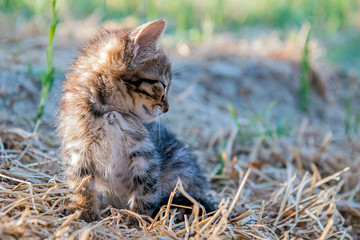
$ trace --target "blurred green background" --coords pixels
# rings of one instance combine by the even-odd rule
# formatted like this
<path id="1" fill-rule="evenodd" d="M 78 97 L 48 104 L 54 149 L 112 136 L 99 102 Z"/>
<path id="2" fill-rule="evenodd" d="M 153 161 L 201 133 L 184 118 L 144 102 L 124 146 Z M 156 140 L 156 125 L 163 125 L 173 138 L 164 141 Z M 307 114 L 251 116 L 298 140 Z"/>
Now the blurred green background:
<path id="1" fill-rule="evenodd" d="M 318 39 L 322 42 L 327 50 L 326 58 L 331 62 L 339 64 L 344 67 L 357 69 L 360 65 L 360 1 L 356 0 L 201 0 L 197 1 L 187 0 L 146 0 L 140 1 L 132 0 L 61 0 L 56 2 L 60 21 L 69 16 L 78 19 L 83 19 L 95 13 L 99 16 L 102 22 L 113 20 L 121 22 L 125 19 L 132 18 L 138 23 L 159 18 L 167 18 L 168 24 L 167 34 L 174 35 L 177 39 L 181 39 L 194 44 L 199 44 L 218 33 L 229 32 L 240 38 L 245 36 L 249 30 L 269 31 L 276 30 L 283 36 L 297 30 L 306 22 L 311 24 L 311 37 Z M 46 28 L 50 18 L 50 1 L 44 0 L 0 0 L 0 7 L 3 14 L 14 17 L 19 22 L 34 18 L 44 18 L 44 28 Z"/>

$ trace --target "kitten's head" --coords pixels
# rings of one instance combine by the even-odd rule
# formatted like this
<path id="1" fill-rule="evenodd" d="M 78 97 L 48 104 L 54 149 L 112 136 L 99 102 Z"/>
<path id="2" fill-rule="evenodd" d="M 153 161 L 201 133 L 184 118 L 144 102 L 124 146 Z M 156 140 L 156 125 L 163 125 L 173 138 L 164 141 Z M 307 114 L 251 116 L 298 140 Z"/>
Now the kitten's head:
<path id="1" fill-rule="evenodd" d="M 98 85 L 102 90 L 98 92 L 99 97 L 105 105 L 110 105 L 118 109 L 127 110 L 136 114 L 142 120 L 146 122 L 150 122 L 169 110 L 168 98 L 168 94 L 171 78 L 171 66 L 166 56 L 160 47 L 160 41 L 166 26 L 166 20 L 156 20 L 158 21 L 149 22 L 133 29 L 120 30 L 116 31 L 107 31 L 103 33 L 94 41 L 89 43 L 90 45 L 95 43 L 97 47 L 90 52 L 86 51 L 83 55 L 92 56 L 93 68 L 97 74 Z"/>

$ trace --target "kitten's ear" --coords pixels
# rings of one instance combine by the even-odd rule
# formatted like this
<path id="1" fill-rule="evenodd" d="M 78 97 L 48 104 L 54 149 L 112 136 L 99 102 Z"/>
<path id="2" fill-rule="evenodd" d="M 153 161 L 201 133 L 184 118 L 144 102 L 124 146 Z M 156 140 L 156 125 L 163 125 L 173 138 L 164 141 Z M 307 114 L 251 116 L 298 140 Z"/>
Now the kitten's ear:
<path id="1" fill-rule="evenodd" d="M 133 42 L 135 47 L 134 50 L 134 56 L 133 63 L 138 64 L 145 61 L 153 58 L 157 56 L 159 52 L 160 46 L 160 41 L 164 31 L 166 27 L 166 20 L 162 19 L 160 20 L 153 21 L 142 25 L 133 30 L 130 34 L 130 38 Z"/>

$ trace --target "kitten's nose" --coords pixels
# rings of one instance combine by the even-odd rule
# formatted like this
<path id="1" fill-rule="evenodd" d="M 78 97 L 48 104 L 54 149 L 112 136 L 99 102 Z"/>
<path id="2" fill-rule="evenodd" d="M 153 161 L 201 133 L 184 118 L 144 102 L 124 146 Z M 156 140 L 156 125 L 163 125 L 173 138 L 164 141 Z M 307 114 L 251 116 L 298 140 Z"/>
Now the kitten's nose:
<path id="1" fill-rule="evenodd" d="M 167 96 L 166 95 L 163 101 L 163 112 L 165 113 L 169 110 L 170 106 L 169 105 Z"/>

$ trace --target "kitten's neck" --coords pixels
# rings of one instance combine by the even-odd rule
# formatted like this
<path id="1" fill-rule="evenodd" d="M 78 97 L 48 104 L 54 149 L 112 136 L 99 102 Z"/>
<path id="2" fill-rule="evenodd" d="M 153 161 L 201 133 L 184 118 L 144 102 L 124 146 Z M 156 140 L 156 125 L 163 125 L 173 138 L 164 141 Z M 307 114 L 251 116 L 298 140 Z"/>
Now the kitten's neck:
<path id="1" fill-rule="evenodd" d="M 126 94 L 126 89 L 120 88 L 112 84 L 112 82 L 98 77 L 98 81 L 94 82 L 92 86 L 90 86 L 88 94 L 88 101 L 91 112 L 95 115 L 101 116 L 106 113 L 111 111 L 115 111 L 125 115 L 135 115 L 133 111 L 129 107 L 129 98 L 127 92 Z"/>

